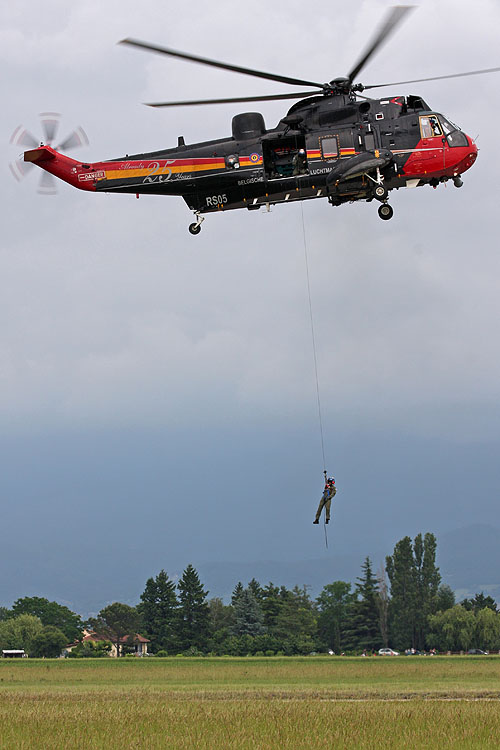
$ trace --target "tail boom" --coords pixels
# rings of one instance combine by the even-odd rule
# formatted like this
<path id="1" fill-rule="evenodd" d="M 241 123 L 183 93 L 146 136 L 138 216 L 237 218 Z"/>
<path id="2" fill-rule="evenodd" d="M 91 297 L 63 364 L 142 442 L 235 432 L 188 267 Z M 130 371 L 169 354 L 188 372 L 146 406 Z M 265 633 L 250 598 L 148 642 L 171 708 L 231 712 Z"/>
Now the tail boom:
<path id="1" fill-rule="evenodd" d="M 97 182 L 101 179 L 105 179 L 105 172 L 96 167 L 95 165 L 79 162 L 64 155 L 56 151 L 49 146 L 41 146 L 38 148 L 24 152 L 24 161 L 33 163 L 58 178 L 68 183 L 76 188 L 89 191 L 95 191 Z"/>

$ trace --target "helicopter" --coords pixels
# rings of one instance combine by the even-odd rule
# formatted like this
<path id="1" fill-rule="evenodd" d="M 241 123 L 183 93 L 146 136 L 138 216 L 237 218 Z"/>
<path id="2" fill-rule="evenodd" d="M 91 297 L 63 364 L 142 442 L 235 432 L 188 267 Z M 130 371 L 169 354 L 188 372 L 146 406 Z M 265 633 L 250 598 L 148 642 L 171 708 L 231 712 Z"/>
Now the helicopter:
<path id="1" fill-rule="evenodd" d="M 208 104 L 297 99 L 275 128 L 268 129 L 260 112 L 244 112 L 233 117 L 231 137 L 190 144 L 180 135 L 176 147 L 91 163 L 76 161 L 46 144 L 24 152 L 24 162 L 31 162 L 76 188 L 96 192 L 181 196 L 196 218 L 189 228 L 191 235 L 199 234 L 205 214 L 243 208 L 255 210 L 280 204 L 326 197 L 332 207 L 360 200 L 379 203 L 378 214 L 382 220 L 390 220 L 394 213 L 388 197 L 392 190 L 427 185 L 434 187 L 451 179 L 456 187 L 462 187 L 461 175 L 473 166 L 478 150 L 474 140 L 442 114 L 433 109 L 418 95 L 394 95 L 377 99 L 364 96 L 362 91 L 500 71 L 500 67 L 392 83 L 365 85 L 357 82 L 360 72 L 415 6 L 393 6 L 389 11 L 366 49 L 348 75 L 323 83 L 274 74 L 221 62 L 130 38 L 122 40 L 120 44 L 183 60 L 294 86 L 310 87 L 306 91 L 259 96 L 149 103 L 153 107 L 194 106 Z"/>

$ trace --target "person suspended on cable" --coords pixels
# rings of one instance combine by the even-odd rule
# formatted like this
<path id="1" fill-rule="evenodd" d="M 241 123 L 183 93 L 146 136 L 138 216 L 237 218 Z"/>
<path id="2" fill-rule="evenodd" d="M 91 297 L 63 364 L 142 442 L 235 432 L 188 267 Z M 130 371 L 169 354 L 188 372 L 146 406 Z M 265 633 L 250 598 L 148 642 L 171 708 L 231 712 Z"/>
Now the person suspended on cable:
<path id="1" fill-rule="evenodd" d="M 331 511 L 331 502 L 336 493 L 335 479 L 332 477 L 328 477 L 326 471 L 324 471 L 325 479 L 325 486 L 316 514 L 313 524 L 318 524 L 322 510 L 325 508 L 325 523 L 328 524 L 330 519 Z"/>

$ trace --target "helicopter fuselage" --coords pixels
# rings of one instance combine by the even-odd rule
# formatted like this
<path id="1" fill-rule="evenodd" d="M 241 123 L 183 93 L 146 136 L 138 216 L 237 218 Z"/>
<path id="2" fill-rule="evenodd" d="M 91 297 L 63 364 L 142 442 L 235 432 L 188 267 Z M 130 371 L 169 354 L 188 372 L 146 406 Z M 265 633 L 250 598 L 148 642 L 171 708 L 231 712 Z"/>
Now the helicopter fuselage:
<path id="1" fill-rule="evenodd" d="M 80 189 L 102 192 L 182 196 L 190 209 L 198 214 L 242 208 L 255 209 L 274 204 L 326 197 L 333 206 L 351 201 L 376 199 L 386 204 L 390 190 L 428 184 L 435 186 L 452 178 L 459 187 L 461 174 L 472 166 L 477 156 L 477 147 L 471 138 L 416 96 L 358 100 L 353 95 L 338 95 L 330 97 L 318 96 L 298 101 L 274 130 L 266 130 L 262 114 L 251 112 L 233 117 L 232 137 L 187 145 L 181 136 L 177 147 L 92 163 L 76 162 L 46 146 L 26 152 L 24 158 Z"/>

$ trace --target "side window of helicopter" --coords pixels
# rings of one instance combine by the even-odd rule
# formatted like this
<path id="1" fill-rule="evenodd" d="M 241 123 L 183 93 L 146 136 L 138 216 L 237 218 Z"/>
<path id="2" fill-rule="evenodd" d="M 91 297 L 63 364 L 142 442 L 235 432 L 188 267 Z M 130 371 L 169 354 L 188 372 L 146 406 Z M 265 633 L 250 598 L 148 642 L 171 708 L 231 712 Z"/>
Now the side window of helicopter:
<path id="1" fill-rule="evenodd" d="M 320 139 L 321 143 L 321 150 L 323 159 L 328 161 L 334 159 L 338 158 L 338 142 L 336 136 L 327 136 Z"/>
<path id="2" fill-rule="evenodd" d="M 421 134 L 422 138 L 430 138 L 443 135 L 441 129 L 437 116 L 433 115 L 428 116 L 420 116 L 420 122 Z"/>

